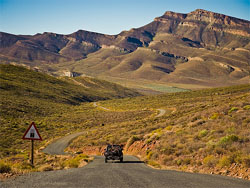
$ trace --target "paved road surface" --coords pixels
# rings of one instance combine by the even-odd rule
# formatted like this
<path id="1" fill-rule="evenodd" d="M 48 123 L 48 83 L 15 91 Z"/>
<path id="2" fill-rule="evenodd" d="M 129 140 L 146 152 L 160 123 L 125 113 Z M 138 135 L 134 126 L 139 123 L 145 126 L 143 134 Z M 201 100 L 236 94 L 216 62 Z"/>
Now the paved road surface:
<path id="1" fill-rule="evenodd" d="M 107 108 L 102 106 L 97 105 L 97 103 L 95 102 L 93 103 L 94 107 L 98 107 L 104 110 L 110 111 L 108 110 L 111 110 Z"/>
<path id="2" fill-rule="evenodd" d="M 159 112 L 159 114 L 155 116 L 156 118 L 159 117 L 163 116 L 166 112 L 166 110 L 162 109 L 157 109 Z"/>
<path id="3" fill-rule="evenodd" d="M 82 134 L 86 133 L 84 132 L 79 132 L 77 133 L 71 134 L 67 136 L 63 137 L 48 145 L 43 151 L 45 153 L 47 153 L 53 155 L 65 155 L 64 149 L 69 145 L 71 141 Z"/>
<path id="4" fill-rule="evenodd" d="M 104 157 L 98 156 L 95 160 L 86 166 L 81 168 L 46 172 L 37 172 L 18 177 L 13 180 L 7 180 L 6 182 L 0 183 L 0 188 L 82 188 L 148 188 L 250 188 L 250 181 L 242 180 L 233 178 L 214 175 L 208 175 L 196 174 L 172 171 L 152 169 L 146 166 L 133 156 L 124 156 L 124 163 L 112 162 L 104 163 Z"/>

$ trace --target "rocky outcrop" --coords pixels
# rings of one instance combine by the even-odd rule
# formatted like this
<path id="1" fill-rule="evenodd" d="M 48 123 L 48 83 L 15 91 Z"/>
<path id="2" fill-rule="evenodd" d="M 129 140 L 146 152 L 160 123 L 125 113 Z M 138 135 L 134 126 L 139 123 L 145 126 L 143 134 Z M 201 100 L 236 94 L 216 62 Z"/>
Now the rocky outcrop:
<path id="1" fill-rule="evenodd" d="M 205 22 L 212 23 L 229 26 L 232 27 L 248 27 L 249 29 L 249 21 L 244 20 L 232 17 L 222 14 L 212 12 L 201 9 L 198 9 L 188 14 L 187 15 L 186 20 L 193 20 Z"/>

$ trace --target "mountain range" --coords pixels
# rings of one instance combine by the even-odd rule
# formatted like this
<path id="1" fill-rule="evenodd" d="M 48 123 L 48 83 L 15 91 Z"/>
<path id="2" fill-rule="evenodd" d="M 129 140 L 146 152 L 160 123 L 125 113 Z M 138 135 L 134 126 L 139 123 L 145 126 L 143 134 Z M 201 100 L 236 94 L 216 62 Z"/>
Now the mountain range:
<path id="1" fill-rule="evenodd" d="M 108 35 L 81 30 L 71 34 L 67 35 L 46 32 L 41 34 L 32 35 L 16 35 L 0 32 L 0 59 L 1 63 L 21 64 L 53 75 L 60 76 L 70 74 L 70 76 L 79 76 L 84 74 L 122 83 L 131 83 L 130 87 L 139 87 L 143 88 L 152 83 L 156 83 L 176 86 L 186 88 L 210 87 L 250 83 L 250 21 L 236 18 L 200 9 L 198 9 L 187 14 L 178 13 L 167 11 L 163 16 L 155 18 L 152 22 L 139 28 L 134 28 L 128 31 L 123 31 L 116 35 Z"/>

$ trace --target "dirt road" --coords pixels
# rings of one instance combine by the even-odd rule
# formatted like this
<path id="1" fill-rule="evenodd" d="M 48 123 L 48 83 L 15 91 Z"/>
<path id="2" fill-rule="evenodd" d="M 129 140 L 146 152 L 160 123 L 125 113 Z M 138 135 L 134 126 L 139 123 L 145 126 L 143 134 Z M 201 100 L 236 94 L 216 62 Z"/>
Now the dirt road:
<path id="1" fill-rule="evenodd" d="M 124 163 L 112 162 L 105 163 L 103 156 L 97 156 L 93 162 L 84 167 L 73 169 L 44 172 L 37 172 L 18 177 L 15 179 L 0 183 L 0 188 L 46 188 L 86 188 L 140 188 L 250 188 L 250 181 L 215 175 L 209 175 L 188 173 L 173 171 L 151 169 L 136 158 L 132 156 L 124 156 Z"/>

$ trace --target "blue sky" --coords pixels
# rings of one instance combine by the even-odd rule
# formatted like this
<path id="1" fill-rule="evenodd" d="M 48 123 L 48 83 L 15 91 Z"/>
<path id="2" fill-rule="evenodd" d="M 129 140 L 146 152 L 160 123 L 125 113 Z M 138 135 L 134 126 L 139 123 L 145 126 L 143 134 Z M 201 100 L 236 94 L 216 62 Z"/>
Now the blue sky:
<path id="1" fill-rule="evenodd" d="M 182 13 L 187 13 L 199 8 L 232 16 L 248 20 L 250 20 L 250 0 L 0 0 L 0 31 L 16 34 L 32 34 L 47 32 L 52 32 L 64 34 L 70 34 L 80 29 L 107 34 L 117 34 L 124 30 L 140 27 L 151 22 L 156 17 L 163 15 L 165 11 L 172 11 Z"/>

